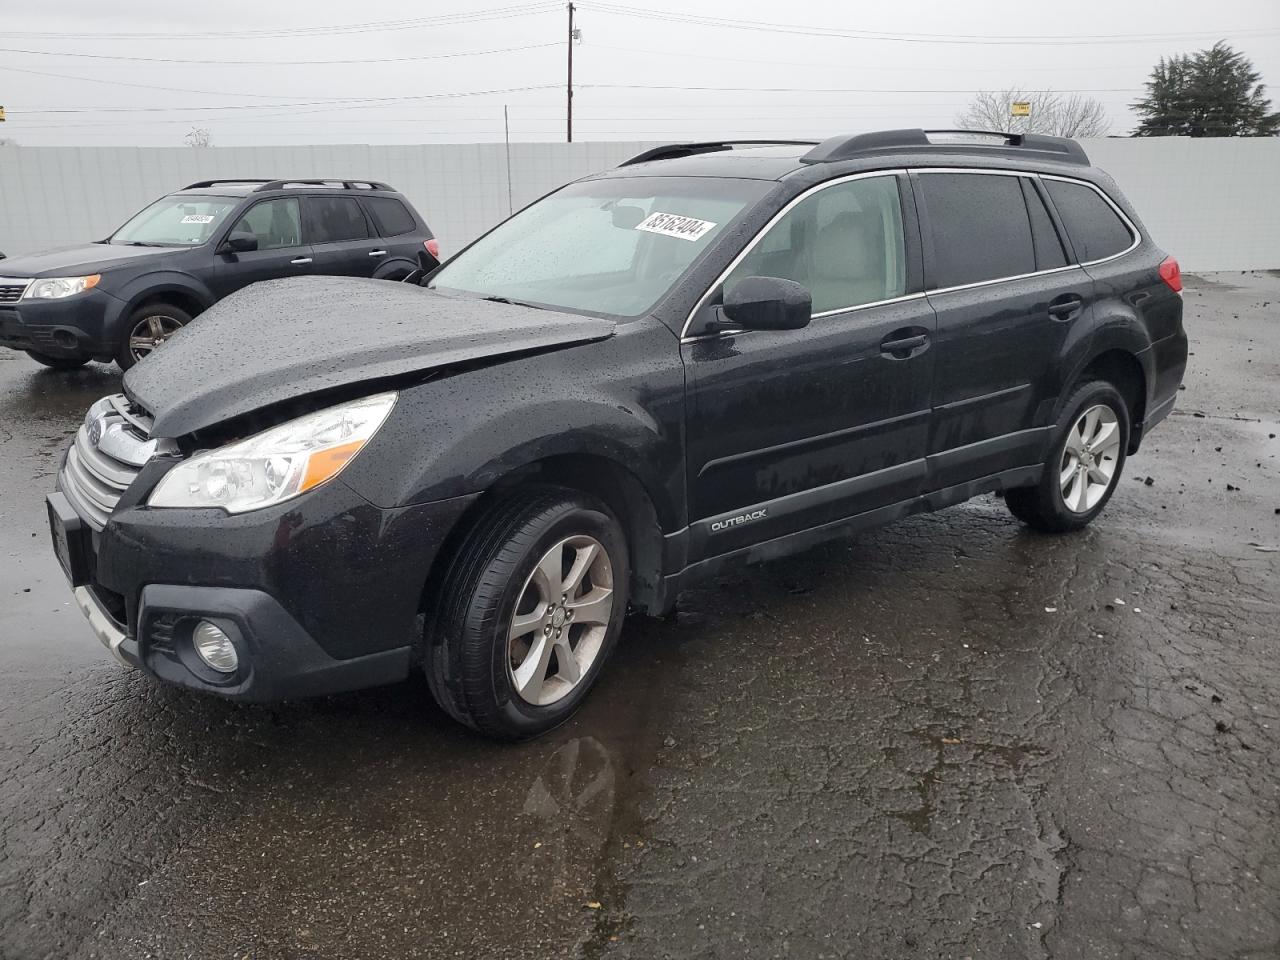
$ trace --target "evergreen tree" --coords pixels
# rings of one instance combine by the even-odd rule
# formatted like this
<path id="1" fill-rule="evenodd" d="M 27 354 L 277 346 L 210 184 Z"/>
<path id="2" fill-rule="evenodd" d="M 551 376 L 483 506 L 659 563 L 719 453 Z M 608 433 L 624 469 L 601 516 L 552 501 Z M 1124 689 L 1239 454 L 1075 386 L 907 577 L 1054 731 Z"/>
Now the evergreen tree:
<path id="1" fill-rule="evenodd" d="M 1209 49 L 1160 59 L 1146 84 L 1147 96 L 1131 105 L 1143 118 L 1133 136 L 1171 136 L 1212 137 L 1280 135 L 1280 113 L 1270 113 L 1270 102 L 1251 62 L 1242 54 L 1233 50 L 1224 40 Z"/>

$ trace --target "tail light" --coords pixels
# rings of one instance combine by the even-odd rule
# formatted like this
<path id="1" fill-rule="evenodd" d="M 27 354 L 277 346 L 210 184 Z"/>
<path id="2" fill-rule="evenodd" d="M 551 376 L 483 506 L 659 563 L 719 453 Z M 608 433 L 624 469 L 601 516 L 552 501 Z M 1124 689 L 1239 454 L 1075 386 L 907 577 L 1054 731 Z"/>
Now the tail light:
<path id="1" fill-rule="evenodd" d="M 1176 259 L 1170 255 L 1161 263 L 1158 269 L 1159 277 L 1176 293 L 1181 293 L 1183 286 L 1181 279 L 1180 267 Z"/>
<path id="2" fill-rule="evenodd" d="M 438 260 L 440 259 L 440 249 L 438 240 L 434 238 L 424 241 L 424 246 L 427 252 L 433 257 Z M 1176 262 L 1174 266 L 1176 274 Z M 1161 268 L 1163 271 L 1163 264 Z"/>

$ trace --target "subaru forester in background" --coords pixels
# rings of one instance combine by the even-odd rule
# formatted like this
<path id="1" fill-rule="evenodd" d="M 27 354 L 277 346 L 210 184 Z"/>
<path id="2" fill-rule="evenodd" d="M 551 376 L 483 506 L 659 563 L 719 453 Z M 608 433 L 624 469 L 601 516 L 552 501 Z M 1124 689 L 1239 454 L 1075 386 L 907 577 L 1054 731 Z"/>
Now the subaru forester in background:
<path id="1" fill-rule="evenodd" d="M 320 274 L 400 280 L 415 269 L 420 251 L 436 257 L 440 251 L 429 228 L 405 198 L 384 183 L 348 180 L 205 180 L 151 203 L 104 241 L 6 259 L 0 265 L 0 346 L 21 350 L 46 367 L 72 370 L 92 360 L 115 361 L 126 371 L 216 301 L 243 287 L 261 280 Z"/>
<path id="2" fill-rule="evenodd" d="M 424 672 L 433 695 L 452 717 L 495 738 L 529 738 L 562 723 L 587 696 L 617 642 L 627 608 L 661 614 L 697 579 L 997 490 L 1015 516 L 1039 531 L 1072 532 L 1094 521 L 1115 491 L 1126 460 L 1173 407 L 1188 357 L 1178 263 L 1156 245 L 1123 195 L 1073 141 L 1036 136 L 898 130 L 803 144 L 671 144 L 559 189 L 502 223 L 418 283 L 379 284 L 353 277 L 271 281 L 237 293 L 124 378 L 124 393 L 96 402 L 67 452 L 48 505 L 55 550 L 94 632 L 118 659 L 158 680 L 232 699 L 262 701 L 355 689 Z M 234 358 L 226 344 L 254 343 Z"/>

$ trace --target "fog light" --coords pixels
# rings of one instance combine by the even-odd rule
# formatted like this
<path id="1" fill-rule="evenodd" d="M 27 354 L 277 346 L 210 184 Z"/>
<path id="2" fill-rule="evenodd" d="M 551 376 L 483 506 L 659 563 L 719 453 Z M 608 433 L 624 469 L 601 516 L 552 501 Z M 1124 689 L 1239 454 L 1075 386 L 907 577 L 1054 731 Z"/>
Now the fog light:
<path id="1" fill-rule="evenodd" d="M 192 633 L 193 644 L 201 660 L 211 668 L 221 673 L 232 673 L 238 668 L 238 655 L 235 647 L 229 636 L 216 625 L 206 620 L 200 620 Z"/>

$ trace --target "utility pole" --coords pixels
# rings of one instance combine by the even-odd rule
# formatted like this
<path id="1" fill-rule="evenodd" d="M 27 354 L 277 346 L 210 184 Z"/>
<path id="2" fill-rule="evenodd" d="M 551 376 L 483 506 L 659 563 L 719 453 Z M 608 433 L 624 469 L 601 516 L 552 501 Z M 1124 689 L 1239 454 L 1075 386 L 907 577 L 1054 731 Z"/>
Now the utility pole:
<path id="1" fill-rule="evenodd" d="M 572 2 L 568 2 L 568 35 L 567 70 L 567 142 L 571 143 L 573 139 L 573 71 L 574 21 L 575 6 Z"/>
<path id="2" fill-rule="evenodd" d="M 505 103 L 503 108 L 504 122 L 504 136 L 506 152 L 506 165 L 508 196 L 509 216 L 513 213 L 512 190 L 511 161 L 508 107 Z"/>

